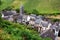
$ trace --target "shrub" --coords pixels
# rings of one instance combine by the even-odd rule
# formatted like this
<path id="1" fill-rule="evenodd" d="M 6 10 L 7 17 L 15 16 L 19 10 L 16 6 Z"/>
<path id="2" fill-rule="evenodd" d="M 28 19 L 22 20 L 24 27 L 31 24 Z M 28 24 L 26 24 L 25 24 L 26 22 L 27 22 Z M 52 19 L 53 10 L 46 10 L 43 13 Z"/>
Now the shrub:
<path id="1" fill-rule="evenodd" d="M 35 9 L 33 9 L 32 13 L 38 15 L 40 13 Z"/>
<path id="2" fill-rule="evenodd" d="M 16 12 L 19 13 L 20 11 L 20 9 L 16 9 Z"/>

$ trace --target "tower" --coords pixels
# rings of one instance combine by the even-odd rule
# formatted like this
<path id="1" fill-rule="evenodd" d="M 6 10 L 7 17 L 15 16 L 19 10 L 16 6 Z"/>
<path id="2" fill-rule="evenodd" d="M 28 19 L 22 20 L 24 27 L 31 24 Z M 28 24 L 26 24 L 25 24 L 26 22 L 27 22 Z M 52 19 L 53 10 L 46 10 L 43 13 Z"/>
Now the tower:
<path id="1" fill-rule="evenodd" d="M 22 23 L 24 11 L 24 8 L 22 4 L 20 7 L 20 13 L 18 17 L 18 22 Z"/>
<path id="2" fill-rule="evenodd" d="M 20 10 L 20 15 L 22 16 L 24 13 L 24 7 L 25 6 L 21 5 Z"/>

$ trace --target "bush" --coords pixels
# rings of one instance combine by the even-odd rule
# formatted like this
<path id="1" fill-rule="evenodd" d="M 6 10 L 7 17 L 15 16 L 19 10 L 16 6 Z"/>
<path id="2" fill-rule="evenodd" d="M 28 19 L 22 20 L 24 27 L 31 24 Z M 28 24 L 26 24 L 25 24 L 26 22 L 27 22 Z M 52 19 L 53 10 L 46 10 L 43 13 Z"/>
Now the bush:
<path id="1" fill-rule="evenodd" d="M 40 13 L 35 9 L 33 9 L 32 14 L 34 14 L 38 15 Z"/>
<path id="2" fill-rule="evenodd" d="M 16 9 L 16 12 L 19 13 L 20 11 L 20 9 Z"/>

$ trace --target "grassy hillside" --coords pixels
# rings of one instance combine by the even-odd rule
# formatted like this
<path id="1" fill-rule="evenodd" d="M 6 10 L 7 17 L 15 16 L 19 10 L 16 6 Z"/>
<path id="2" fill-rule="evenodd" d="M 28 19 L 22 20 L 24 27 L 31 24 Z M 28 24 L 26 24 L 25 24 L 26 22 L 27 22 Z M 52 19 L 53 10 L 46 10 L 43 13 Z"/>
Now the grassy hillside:
<path id="1" fill-rule="evenodd" d="M 7 6 L 11 6 L 9 5 L 10 4 L 12 5 L 13 9 L 16 9 L 19 8 L 20 9 L 20 5 L 23 4 L 26 11 L 29 13 L 31 13 L 35 8 L 39 13 L 48 13 L 49 14 L 49 13 L 51 14 L 51 13 L 60 13 L 60 0 L 2 0 L 2 5 L 0 5 L 0 10 L 1 10 L 7 7 Z M 14 1 L 14 2 L 13 2 Z M 12 2 L 13 2 L 13 3 Z"/>
<path id="2" fill-rule="evenodd" d="M 40 13 L 59 13 L 60 11 L 59 7 L 60 9 L 60 1 L 59 3 L 60 0 L 32 0 L 28 1 L 25 5 L 25 9 L 29 11 L 29 12 L 33 10 L 34 9 L 38 10 Z"/>
<path id="3" fill-rule="evenodd" d="M 12 23 L 8 21 L 3 21 L 1 25 L 0 23 L 0 40 L 43 40 L 39 35 L 36 31 L 31 30 L 27 29 L 28 28 L 24 25 L 16 23 Z M 45 38 L 44 40 L 50 40 L 50 38 Z"/>
<path id="4" fill-rule="evenodd" d="M 25 9 L 28 13 L 31 13 L 35 8 L 39 13 L 43 13 L 44 14 L 45 13 L 51 14 L 51 13 L 60 13 L 60 0 L 2 0 L 2 5 L 0 5 L 0 10 L 4 9 L 5 7 L 12 5 L 13 9 L 17 9 L 18 8 L 20 9 L 21 4 L 23 4 Z M 14 2 L 13 1 L 14 1 Z M 12 2 L 13 2 L 13 3 Z"/>
<path id="5" fill-rule="evenodd" d="M 8 7 L 8 6 L 12 6 L 11 5 L 14 0 L 0 0 L 1 2 L 0 7 L 0 11 Z"/>
<path id="6" fill-rule="evenodd" d="M 49 13 L 47 14 L 51 13 L 49 14 L 54 13 L 60 13 L 60 8 L 59 10 L 60 6 L 60 0 L 16 0 L 17 4 L 19 4 L 14 6 L 18 6 L 15 8 L 21 8 L 17 5 L 20 5 L 21 3 L 24 4 L 25 10 L 28 10 L 26 11 L 31 13 L 33 10 L 34 9 L 35 9 L 40 13 Z M 20 4 L 17 2 L 18 1 L 20 1 Z"/>

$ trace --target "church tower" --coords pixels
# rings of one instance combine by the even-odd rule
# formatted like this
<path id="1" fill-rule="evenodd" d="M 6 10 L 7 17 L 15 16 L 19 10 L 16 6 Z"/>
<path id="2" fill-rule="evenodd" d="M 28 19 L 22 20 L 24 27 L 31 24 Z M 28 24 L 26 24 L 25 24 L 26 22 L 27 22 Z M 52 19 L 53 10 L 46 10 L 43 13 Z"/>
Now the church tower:
<path id="1" fill-rule="evenodd" d="M 22 4 L 20 7 L 20 15 L 22 16 L 24 13 L 24 6 Z"/>

